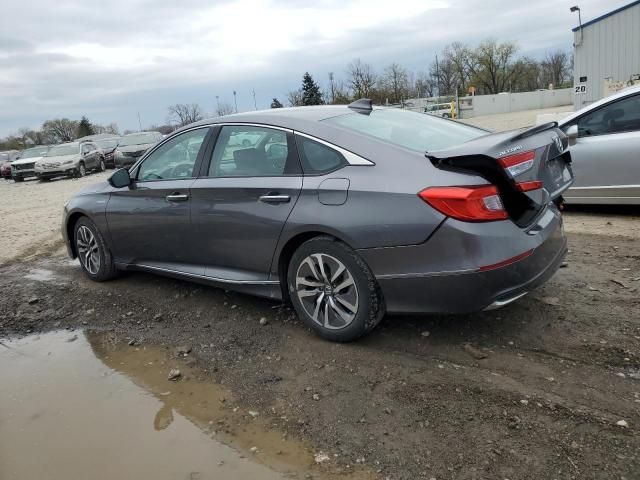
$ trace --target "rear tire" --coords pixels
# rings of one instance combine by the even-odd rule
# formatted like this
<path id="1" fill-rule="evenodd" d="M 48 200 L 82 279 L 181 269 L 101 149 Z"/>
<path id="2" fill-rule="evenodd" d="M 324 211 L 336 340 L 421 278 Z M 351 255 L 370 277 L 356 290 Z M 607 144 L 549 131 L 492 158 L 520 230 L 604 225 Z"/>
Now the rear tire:
<path id="1" fill-rule="evenodd" d="M 83 271 L 92 280 L 98 282 L 106 281 L 115 277 L 117 273 L 113 257 L 96 225 L 88 217 L 82 217 L 76 223 L 74 227 L 74 246 Z"/>
<path id="2" fill-rule="evenodd" d="M 383 318 L 385 311 L 382 294 L 374 276 L 366 264 L 353 249 L 331 237 L 321 236 L 312 239 L 302 244 L 294 253 L 289 263 L 287 275 L 287 286 L 290 298 L 298 315 L 305 324 L 323 338 L 337 342 L 347 342 L 355 340 L 370 332 Z"/>
<path id="3" fill-rule="evenodd" d="M 86 174 L 86 168 L 84 162 L 80 162 L 77 170 L 76 171 L 76 177 L 79 178 L 84 177 Z"/>

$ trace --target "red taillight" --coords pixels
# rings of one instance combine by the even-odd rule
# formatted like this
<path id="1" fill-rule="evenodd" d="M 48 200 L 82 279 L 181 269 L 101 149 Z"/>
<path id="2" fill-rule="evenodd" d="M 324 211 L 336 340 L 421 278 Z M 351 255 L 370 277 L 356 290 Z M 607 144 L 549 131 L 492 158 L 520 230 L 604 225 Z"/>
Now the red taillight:
<path id="1" fill-rule="evenodd" d="M 516 187 L 522 192 L 526 192 L 536 190 L 543 188 L 543 183 L 540 181 L 530 181 L 526 182 L 520 182 L 516 184 Z"/>
<path id="2" fill-rule="evenodd" d="M 523 173 L 533 167 L 535 158 L 535 151 L 527 151 L 498 159 L 499 163 L 514 177 Z"/>
<path id="3" fill-rule="evenodd" d="M 417 195 L 434 208 L 444 214 L 459 220 L 474 222 L 501 220 L 508 218 L 496 187 L 491 185 L 488 186 L 443 187 L 434 187 L 423 190 Z"/>

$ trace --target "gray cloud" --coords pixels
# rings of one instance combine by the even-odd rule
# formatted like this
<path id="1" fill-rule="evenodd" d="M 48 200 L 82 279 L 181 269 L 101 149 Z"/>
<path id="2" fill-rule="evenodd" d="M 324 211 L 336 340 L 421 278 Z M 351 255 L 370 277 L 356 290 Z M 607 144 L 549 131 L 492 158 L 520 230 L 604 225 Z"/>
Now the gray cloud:
<path id="1" fill-rule="evenodd" d="M 168 104 L 199 102 L 208 112 L 214 109 L 216 94 L 224 101 L 233 102 L 232 90 L 238 90 L 239 109 L 253 108 L 251 89 L 255 89 L 259 108 L 266 108 L 274 96 L 283 98 L 286 91 L 298 87 L 303 71 L 309 71 L 323 84 L 330 70 L 340 77 L 349 61 L 358 57 L 380 69 L 394 60 L 413 70 L 426 70 L 435 53 L 452 40 L 473 44 L 487 37 L 518 42 L 522 53 L 539 55 L 552 48 L 570 49 L 572 40 L 570 28 L 577 22 L 568 9 L 569 1 L 539 0 L 535 2 L 448 0 L 351 1 L 331 0 L 313 2 L 290 0 L 182 0 L 178 2 L 153 0 L 112 0 L 108 2 L 31 0 L 3 5 L 3 17 L 16 27 L 0 33 L 0 136 L 24 126 L 37 127 L 49 117 L 86 115 L 93 121 L 104 123 L 115 121 L 123 128 L 137 127 L 137 111 L 143 119 L 143 126 L 164 122 Z M 619 6 L 622 1 L 580 0 L 583 15 L 590 19 Z"/>

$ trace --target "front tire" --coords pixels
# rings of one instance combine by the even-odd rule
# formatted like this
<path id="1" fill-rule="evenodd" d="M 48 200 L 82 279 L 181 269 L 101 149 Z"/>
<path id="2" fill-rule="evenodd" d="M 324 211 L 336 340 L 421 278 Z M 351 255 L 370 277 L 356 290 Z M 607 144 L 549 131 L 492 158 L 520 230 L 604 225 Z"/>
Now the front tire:
<path id="1" fill-rule="evenodd" d="M 105 242 L 99 230 L 93 222 L 86 217 L 82 217 L 77 222 L 74 228 L 74 241 L 75 249 L 83 271 L 91 280 L 99 282 L 108 280 L 116 276 L 117 272 L 112 255 Z"/>
<path id="2" fill-rule="evenodd" d="M 99 167 L 98 165 L 98 170 L 99 172 L 103 172 L 106 170 L 106 166 L 105 163 L 104 158 L 100 158 Z"/>
<path id="3" fill-rule="evenodd" d="M 371 271 L 357 253 L 346 245 L 329 237 L 322 236 L 314 238 L 302 244 L 294 253 L 289 264 L 287 276 L 287 288 L 294 307 L 301 320 L 323 338 L 338 342 L 347 342 L 355 340 L 371 331 L 383 318 L 385 311 L 381 291 Z"/>

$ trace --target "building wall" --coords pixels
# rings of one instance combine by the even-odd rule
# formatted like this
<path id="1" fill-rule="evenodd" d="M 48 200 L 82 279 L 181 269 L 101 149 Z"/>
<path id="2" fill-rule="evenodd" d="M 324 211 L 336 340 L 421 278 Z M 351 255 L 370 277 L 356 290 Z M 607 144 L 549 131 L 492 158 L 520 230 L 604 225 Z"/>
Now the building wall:
<path id="1" fill-rule="evenodd" d="M 583 37 L 580 46 L 580 29 L 574 33 L 574 86 L 580 84 L 580 77 L 587 77 L 585 94 L 575 94 L 574 105 L 576 110 L 588 104 L 603 98 L 604 92 L 605 79 L 611 77 L 614 82 L 627 82 L 633 74 L 640 74 L 640 3 L 628 8 L 596 22 L 583 28 Z"/>

